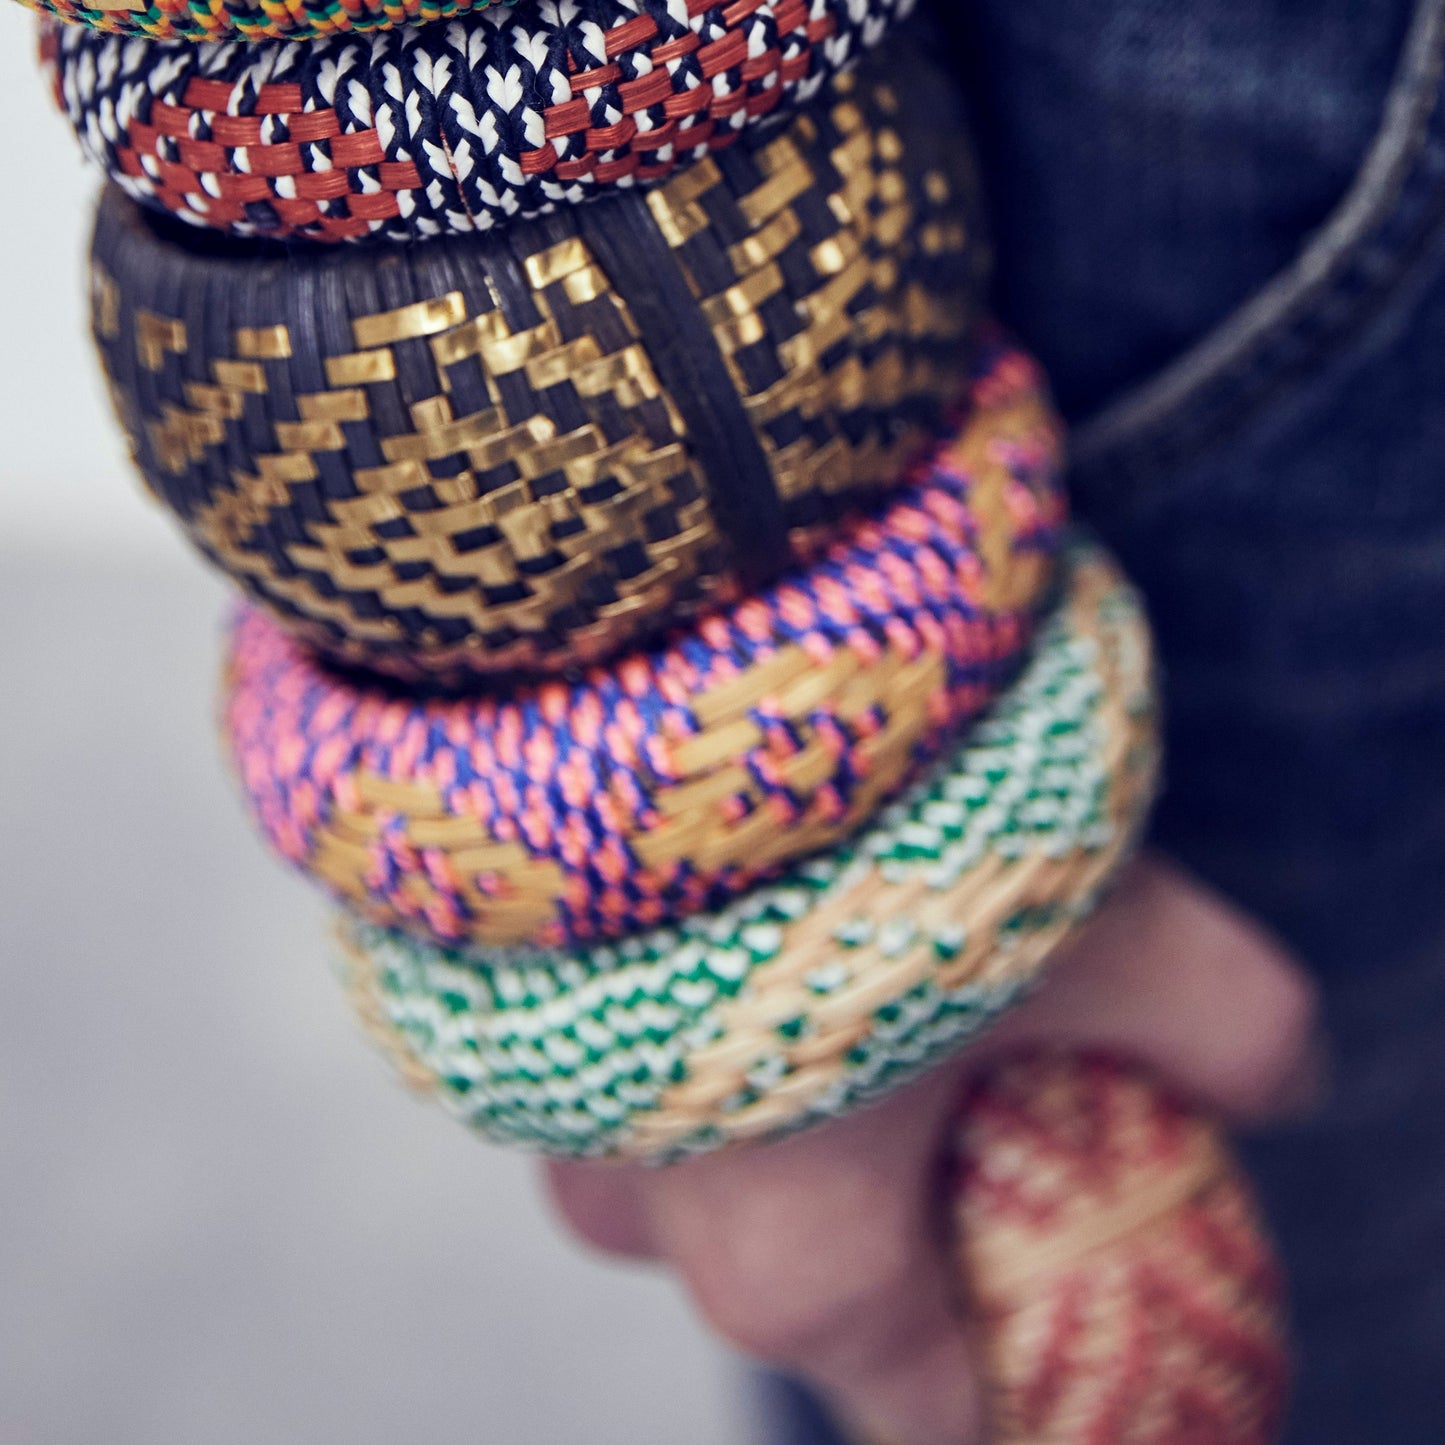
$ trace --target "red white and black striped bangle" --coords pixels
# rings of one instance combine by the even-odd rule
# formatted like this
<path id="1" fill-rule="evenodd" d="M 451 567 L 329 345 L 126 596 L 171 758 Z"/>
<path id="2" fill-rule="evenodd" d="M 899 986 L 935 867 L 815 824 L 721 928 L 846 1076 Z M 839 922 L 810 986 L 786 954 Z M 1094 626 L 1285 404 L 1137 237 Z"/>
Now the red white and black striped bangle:
<path id="1" fill-rule="evenodd" d="M 381 234 L 396 240 L 484 230 L 623 186 L 652 182 L 731 143 L 756 120 L 803 105 L 914 6 L 912 0 L 745 0 L 724 7 L 699 0 L 583 0 L 480 12 L 463 22 L 298 43 L 140 43 L 48 22 L 41 53 L 53 70 L 55 93 L 88 154 L 135 199 L 191 222 L 236 234 L 335 241 Z"/>

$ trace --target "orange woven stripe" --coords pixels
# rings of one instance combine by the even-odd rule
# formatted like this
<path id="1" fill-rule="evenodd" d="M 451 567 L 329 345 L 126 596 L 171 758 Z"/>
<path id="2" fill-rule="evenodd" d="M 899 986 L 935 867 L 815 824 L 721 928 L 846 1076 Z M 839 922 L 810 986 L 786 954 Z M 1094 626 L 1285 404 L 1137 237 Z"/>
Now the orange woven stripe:
<path id="1" fill-rule="evenodd" d="M 702 47 L 698 56 L 703 75 L 710 79 L 727 70 L 743 64 L 747 59 L 747 38 L 739 33 L 730 33 Z"/>

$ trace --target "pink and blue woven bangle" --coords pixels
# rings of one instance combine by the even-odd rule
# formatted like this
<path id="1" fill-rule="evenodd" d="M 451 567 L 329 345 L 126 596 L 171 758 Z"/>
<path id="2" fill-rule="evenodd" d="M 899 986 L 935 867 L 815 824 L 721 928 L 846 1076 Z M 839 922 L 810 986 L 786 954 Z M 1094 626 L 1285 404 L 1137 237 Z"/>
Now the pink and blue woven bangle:
<path id="1" fill-rule="evenodd" d="M 1017 668 L 1046 588 L 1063 518 L 1059 432 L 1033 363 L 1016 351 L 996 349 L 983 359 L 967 417 L 879 516 L 852 525 L 817 561 L 726 612 L 573 680 L 523 686 L 506 696 L 424 700 L 331 672 L 258 610 L 244 609 L 235 625 L 224 722 L 245 794 L 269 843 L 376 923 L 406 928 L 445 943 L 559 944 L 614 937 L 712 906 L 853 829 L 990 701 Z"/>

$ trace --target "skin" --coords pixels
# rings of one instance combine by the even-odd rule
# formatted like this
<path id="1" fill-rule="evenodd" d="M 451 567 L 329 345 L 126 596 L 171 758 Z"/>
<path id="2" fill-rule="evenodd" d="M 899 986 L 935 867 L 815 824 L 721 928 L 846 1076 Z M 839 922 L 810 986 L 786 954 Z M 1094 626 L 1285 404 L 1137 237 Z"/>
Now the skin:
<path id="1" fill-rule="evenodd" d="M 1161 858 L 1145 856 L 1128 868 L 1106 907 L 1054 961 L 1049 980 L 1034 998 L 958 1059 L 870 1109 L 780 1143 L 725 1151 L 662 1170 L 633 1165 L 557 1162 L 545 1166 L 550 1194 L 563 1219 L 584 1242 L 609 1255 L 662 1262 L 680 1275 L 705 1321 L 735 1348 L 811 1382 L 838 1412 L 875 1436 L 920 1445 L 972 1445 L 983 1437 L 972 1330 L 952 1284 L 937 1179 L 951 1116 L 968 1077 L 1000 1055 L 1032 1043 L 1106 1050 L 1147 1064 L 1163 1082 L 1237 1126 L 1256 1126 L 1304 1113 L 1320 1092 L 1323 1073 L 1315 989 L 1299 965 L 1276 941 L 1203 885 Z"/>

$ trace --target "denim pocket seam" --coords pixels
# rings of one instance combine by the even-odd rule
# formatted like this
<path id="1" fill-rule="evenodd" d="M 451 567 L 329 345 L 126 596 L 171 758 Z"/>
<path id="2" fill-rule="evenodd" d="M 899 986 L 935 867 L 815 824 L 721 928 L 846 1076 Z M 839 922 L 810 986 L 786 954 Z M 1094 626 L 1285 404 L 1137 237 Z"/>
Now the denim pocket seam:
<path id="1" fill-rule="evenodd" d="M 1445 222 L 1445 105 L 1441 104 L 1445 59 L 1445 0 L 1420 0 L 1385 104 L 1381 125 L 1354 181 L 1329 220 L 1304 246 L 1296 259 L 1186 353 L 1078 427 L 1073 446 L 1075 476 L 1080 488 L 1119 501 L 1122 495 L 1224 443 L 1285 384 L 1336 351 L 1341 340 L 1363 329 L 1388 295 L 1399 287 Z"/>

